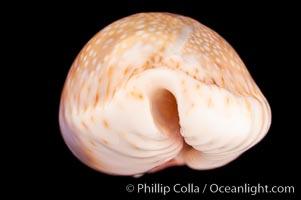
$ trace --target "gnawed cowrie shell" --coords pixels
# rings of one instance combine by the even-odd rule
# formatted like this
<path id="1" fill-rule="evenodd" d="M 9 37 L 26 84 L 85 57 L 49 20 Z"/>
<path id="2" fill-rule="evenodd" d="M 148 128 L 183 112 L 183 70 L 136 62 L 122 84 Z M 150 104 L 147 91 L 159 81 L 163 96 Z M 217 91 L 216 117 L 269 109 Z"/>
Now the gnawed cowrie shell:
<path id="1" fill-rule="evenodd" d="M 84 47 L 73 63 L 65 83 L 61 98 L 59 117 L 61 132 L 66 143 L 75 156 L 88 166 L 105 173 L 117 175 L 137 175 L 162 169 L 169 166 L 178 165 L 185 165 L 198 170 L 215 168 L 225 165 L 256 144 L 264 137 L 268 130 L 271 122 L 271 113 L 268 103 L 247 70 L 244 64 L 235 51 L 224 39 L 211 29 L 188 17 L 167 13 L 140 13 L 119 20 L 106 27 L 94 36 Z"/>

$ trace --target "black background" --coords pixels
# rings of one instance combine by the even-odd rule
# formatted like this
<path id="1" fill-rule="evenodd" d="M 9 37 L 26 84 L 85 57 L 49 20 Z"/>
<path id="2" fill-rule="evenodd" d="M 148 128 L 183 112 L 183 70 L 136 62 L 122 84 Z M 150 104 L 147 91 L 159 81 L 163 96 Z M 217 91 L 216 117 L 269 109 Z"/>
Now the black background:
<path id="1" fill-rule="evenodd" d="M 171 186 L 177 183 L 184 185 L 188 183 L 200 185 L 216 183 L 222 185 L 262 184 L 272 185 L 295 185 L 295 193 L 299 190 L 297 183 L 298 169 L 297 162 L 300 158 L 298 151 L 298 122 L 300 118 L 297 96 L 300 90 L 297 69 L 301 65 L 297 61 L 298 50 L 293 49 L 297 44 L 298 39 L 296 30 L 299 25 L 293 5 L 283 4 L 272 4 L 268 5 L 245 3 L 225 4 L 215 3 L 206 6 L 203 1 L 178 1 L 174 2 L 161 0 L 161 3 L 140 1 L 112 2 L 93 4 L 84 3 L 65 6 L 58 4 L 51 4 L 37 5 L 33 11 L 26 11 L 29 17 L 24 20 L 28 27 L 21 31 L 27 39 L 28 45 L 36 50 L 24 49 L 32 55 L 27 57 L 31 63 L 29 68 L 36 78 L 33 84 L 35 98 L 32 102 L 34 110 L 38 111 L 38 116 L 30 122 L 34 125 L 31 129 L 27 147 L 30 151 L 23 164 L 27 170 L 20 172 L 27 175 L 23 180 L 22 185 L 30 185 L 30 189 L 25 192 L 37 195 L 41 192 L 41 197 L 50 195 L 56 197 L 63 195 L 71 197 L 77 197 L 83 195 L 89 199 L 111 199 L 121 195 L 127 199 L 144 199 L 149 195 L 126 192 L 125 185 L 130 184 L 147 183 L 145 184 L 159 183 Z M 207 171 L 195 171 L 185 167 L 170 168 L 154 174 L 148 174 L 140 178 L 110 176 L 93 170 L 81 163 L 73 156 L 64 143 L 60 133 L 58 122 L 58 110 L 61 91 L 68 71 L 73 61 L 81 49 L 90 38 L 107 25 L 123 17 L 136 13 L 158 11 L 170 12 L 184 15 L 194 18 L 217 32 L 231 44 L 242 58 L 256 82 L 269 101 L 272 111 L 272 123 L 269 133 L 260 143 L 233 162 L 221 168 Z M 164 199 L 173 196 L 177 199 L 223 199 L 227 197 L 234 199 L 245 199 L 249 198 L 260 199 L 289 199 L 296 198 L 296 194 L 283 194 L 264 195 L 260 194 L 255 196 L 232 194 L 225 195 L 219 194 L 171 194 L 165 197 L 161 194 L 154 195 L 155 199 Z M 40 90 L 42 84 L 46 86 Z"/>

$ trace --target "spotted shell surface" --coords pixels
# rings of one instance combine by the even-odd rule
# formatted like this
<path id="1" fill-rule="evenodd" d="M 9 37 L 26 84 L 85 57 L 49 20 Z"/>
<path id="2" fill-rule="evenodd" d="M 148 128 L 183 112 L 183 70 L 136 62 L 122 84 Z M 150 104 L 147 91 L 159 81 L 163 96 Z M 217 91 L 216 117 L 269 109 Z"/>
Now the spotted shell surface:
<path id="1" fill-rule="evenodd" d="M 117 175 L 135 175 L 159 170 L 169 166 L 178 165 L 185 165 L 198 170 L 215 168 L 225 165 L 259 142 L 267 134 L 271 121 L 270 106 L 250 75 L 245 65 L 232 47 L 220 36 L 214 31 L 191 18 L 179 15 L 167 13 L 139 13 L 119 20 L 109 25 L 99 32 L 86 44 L 77 57 L 71 67 L 62 92 L 59 115 L 59 120 L 62 134 L 66 143 L 75 156 L 90 167 L 105 173 Z"/>

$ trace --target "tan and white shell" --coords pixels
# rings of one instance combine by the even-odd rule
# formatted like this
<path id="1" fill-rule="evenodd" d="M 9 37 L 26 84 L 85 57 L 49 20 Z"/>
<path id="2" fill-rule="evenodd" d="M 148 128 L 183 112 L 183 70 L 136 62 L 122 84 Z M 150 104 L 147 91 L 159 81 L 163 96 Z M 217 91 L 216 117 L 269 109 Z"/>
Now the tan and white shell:
<path id="1" fill-rule="evenodd" d="M 244 64 L 235 51 L 224 39 L 211 29 L 188 17 L 167 13 L 140 13 L 116 21 L 99 32 L 87 43 L 73 63 L 65 83 L 61 98 L 59 120 L 62 134 L 66 143 L 75 156 L 88 166 L 105 173 L 117 175 L 135 175 L 158 170 L 168 166 L 179 165 L 185 165 L 198 170 L 215 168 L 225 165 L 259 142 L 266 134 L 270 126 L 271 116 L 269 105 L 265 98 L 251 77 Z"/>

